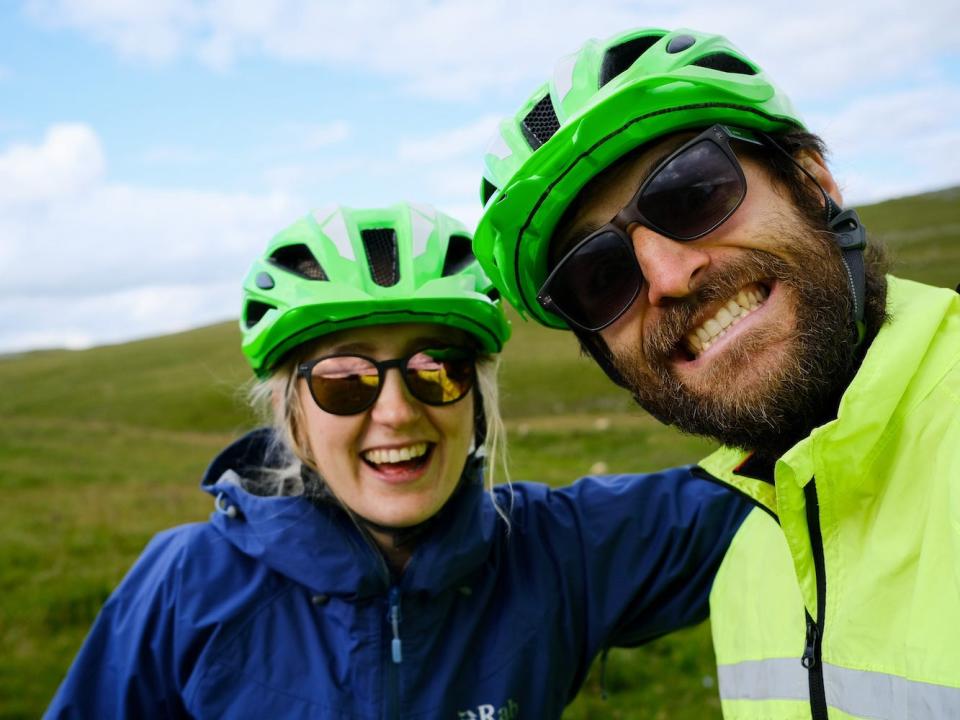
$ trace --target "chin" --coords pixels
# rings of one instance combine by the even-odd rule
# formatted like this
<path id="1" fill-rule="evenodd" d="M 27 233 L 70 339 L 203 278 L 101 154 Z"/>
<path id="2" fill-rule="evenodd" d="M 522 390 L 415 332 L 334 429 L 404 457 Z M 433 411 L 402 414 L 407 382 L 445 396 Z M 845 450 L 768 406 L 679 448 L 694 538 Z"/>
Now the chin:
<path id="1" fill-rule="evenodd" d="M 434 503 L 426 502 L 420 502 L 408 504 L 404 503 L 398 504 L 396 499 L 384 500 L 385 504 L 389 503 L 393 506 L 390 512 L 380 512 L 368 517 L 378 523 L 390 527 L 402 528 L 414 526 L 427 520 L 438 512 L 440 507 L 434 507 Z"/>

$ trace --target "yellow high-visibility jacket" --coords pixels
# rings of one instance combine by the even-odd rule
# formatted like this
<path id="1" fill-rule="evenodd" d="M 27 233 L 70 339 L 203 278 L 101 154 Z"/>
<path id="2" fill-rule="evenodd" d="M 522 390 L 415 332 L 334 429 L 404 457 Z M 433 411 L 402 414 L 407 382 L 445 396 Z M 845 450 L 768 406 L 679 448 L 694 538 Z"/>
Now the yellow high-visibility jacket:
<path id="1" fill-rule="evenodd" d="M 734 486 L 754 499 L 758 505 L 739 529 L 718 573 L 711 595 L 711 614 L 723 714 L 729 720 L 846 719 L 850 718 L 943 720 L 960 717 L 960 294 L 890 277 L 888 299 L 889 322 L 882 328 L 842 399 L 836 419 L 816 429 L 777 460 L 772 478 L 751 477 L 750 461 L 743 452 L 723 447 L 700 464 L 703 472 Z"/>

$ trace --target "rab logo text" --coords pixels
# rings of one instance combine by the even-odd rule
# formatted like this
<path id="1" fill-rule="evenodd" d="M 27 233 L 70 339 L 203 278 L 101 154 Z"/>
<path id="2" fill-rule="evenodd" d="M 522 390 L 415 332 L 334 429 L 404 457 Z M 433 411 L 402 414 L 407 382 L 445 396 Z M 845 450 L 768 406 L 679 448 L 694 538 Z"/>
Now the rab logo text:
<path id="1" fill-rule="evenodd" d="M 508 700 L 504 706 L 497 708 L 491 704 L 480 705 L 474 709 L 463 710 L 458 712 L 457 720 L 519 720 L 519 705 L 513 700 Z"/>

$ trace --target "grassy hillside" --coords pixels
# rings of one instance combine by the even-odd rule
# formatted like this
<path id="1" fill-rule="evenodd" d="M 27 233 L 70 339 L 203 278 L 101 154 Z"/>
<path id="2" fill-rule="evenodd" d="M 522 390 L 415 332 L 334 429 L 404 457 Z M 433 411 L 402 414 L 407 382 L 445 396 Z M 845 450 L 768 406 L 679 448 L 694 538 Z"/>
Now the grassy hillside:
<path id="1" fill-rule="evenodd" d="M 216 451 L 255 422 L 242 401 L 242 388 L 249 374 L 238 351 L 239 333 L 233 322 L 181 334 L 80 352 L 60 351 L 30 353 L 0 360 L 0 483 L 5 501 L 0 507 L 0 713 L 0 717 L 35 717 L 42 711 L 101 604 L 154 532 L 171 525 L 207 517 L 211 499 L 195 489 L 205 465 Z M 580 358 L 570 336 L 514 319 L 515 338 L 504 354 L 503 409 L 508 420 L 513 477 L 564 483 L 595 468 L 611 471 L 651 469 L 695 460 L 710 447 L 702 441 L 677 435 L 632 408 L 626 394 L 613 387 L 589 361 Z M 718 715 L 708 631 L 704 626 L 631 651 L 614 651 L 609 659 L 606 682 L 611 699 L 602 702 L 595 673 L 568 714 L 569 718 L 700 718 Z M 864 207 L 863 218 L 874 234 L 886 240 L 899 264 L 899 274 L 952 288 L 960 281 L 960 189 Z"/>

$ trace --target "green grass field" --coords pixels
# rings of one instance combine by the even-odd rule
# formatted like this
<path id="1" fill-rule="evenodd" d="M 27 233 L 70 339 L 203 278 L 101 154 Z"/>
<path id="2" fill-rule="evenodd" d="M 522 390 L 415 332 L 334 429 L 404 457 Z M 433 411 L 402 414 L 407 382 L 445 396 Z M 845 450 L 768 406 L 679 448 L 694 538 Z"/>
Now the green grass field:
<path id="1" fill-rule="evenodd" d="M 255 423 L 243 403 L 241 389 L 249 374 L 239 352 L 239 332 L 233 322 L 181 334 L 78 352 L 49 350 L 0 359 L 0 482 L 4 499 L 0 514 L 0 718 L 28 718 L 40 715 L 105 598 L 156 531 L 172 525 L 206 518 L 212 508 L 210 498 L 197 490 L 200 474 L 218 449 Z M 611 385 L 590 362 L 580 357 L 571 336 L 514 319 L 514 339 L 505 352 L 502 404 L 508 423 L 512 477 L 563 484 L 600 467 L 609 472 L 647 470 L 694 461 L 711 448 L 705 441 L 679 435 L 632 408 L 628 396 Z M 634 719 L 719 717 L 708 627 L 700 626 L 633 650 L 613 650 L 607 664 L 605 685 L 610 697 L 602 701 L 597 667 L 565 717 Z M 897 274 L 953 288 L 960 280 L 960 188 L 862 208 L 865 224 L 892 248 Z"/>

